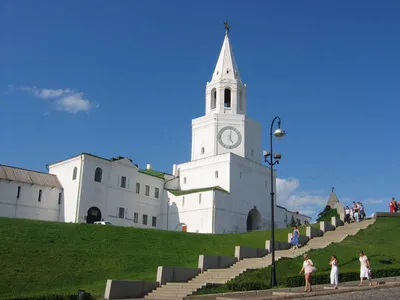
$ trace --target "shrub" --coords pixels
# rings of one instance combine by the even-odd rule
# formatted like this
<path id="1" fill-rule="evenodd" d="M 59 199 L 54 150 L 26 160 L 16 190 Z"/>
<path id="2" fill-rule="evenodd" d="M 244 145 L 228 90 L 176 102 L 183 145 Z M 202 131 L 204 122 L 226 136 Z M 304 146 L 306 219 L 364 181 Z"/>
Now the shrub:
<path id="1" fill-rule="evenodd" d="M 26 296 L 4 298 L 3 300 L 77 300 L 78 298 L 77 294 L 67 294 L 63 295 L 57 294 L 46 294 L 48 295 L 32 296 Z M 94 299 L 90 293 L 85 293 L 83 299 L 84 300 L 94 300 Z"/>
<path id="2" fill-rule="evenodd" d="M 266 277 L 262 278 L 257 278 L 254 276 L 250 276 L 247 278 L 237 278 L 228 282 L 227 285 L 228 289 L 232 291 L 239 291 L 258 290 L 271 288 L 270 287 Z M 282 278 L 278 284 L 285 287 L 297 287 L 305 285 L 304 275 L 298 275 Z M 391 268 L 393 269 L 382 269 L 372 270 L 372 278 L 380 278 L 387 277 L 400 276 L 400 269 Z M 317 272 L 312 275 L 312 284 L 330 284 L 330 272 Z M 357 271 L 351 271 L 339 272 L 339 282 L 358 281 L 360 273 L 357 269 Z"/>

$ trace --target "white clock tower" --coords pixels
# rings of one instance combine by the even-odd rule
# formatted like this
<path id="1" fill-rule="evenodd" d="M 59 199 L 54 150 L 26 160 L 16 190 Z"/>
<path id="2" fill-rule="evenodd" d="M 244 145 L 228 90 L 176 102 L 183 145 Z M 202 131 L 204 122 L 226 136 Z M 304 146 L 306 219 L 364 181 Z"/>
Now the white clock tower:
<path id="1" fill-rule="evenodd" d="M 229 152 L 233 153 L 259 163 L 261 159 L 261 125 L 256 121 L 246 116 L 247 103 L 246 86 L 241 80 L 239 70 L 236 64 L 229 38 L 229 29 L 227 29 L 220 54 L 210 82 L 207 82 L 206 89 L 205 116 L 192 120 L 192 153 L 191 157 L 192 161 Z"/>

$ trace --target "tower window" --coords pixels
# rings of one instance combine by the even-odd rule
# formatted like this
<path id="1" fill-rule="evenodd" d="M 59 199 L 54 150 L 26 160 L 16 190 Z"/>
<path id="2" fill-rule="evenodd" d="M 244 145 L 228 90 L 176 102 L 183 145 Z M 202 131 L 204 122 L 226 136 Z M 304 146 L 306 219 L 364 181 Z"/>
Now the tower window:
<path id="1" fill-rule="evenodd" d="M 215 171 L 215 178 L 218 178 L 218 171 Z"/>
<path id="2" fill-rule="evenodd" d="M 77 176 L 77 167 L 74 167 L 73 172 L 72 180 L 76 180 Z"/>
<path id="3" fill-rule="evenodd" d="M 200 193 L 199 195 L 199 204 L 201 204 L 201 199 L 202 195 Z"/>
<path id="4" fill-rule="evenodd" d="M 97 182 L 101 182 L 102 180 L 102 169 L 98 167 L 97 167 L 95 171 L 94 181 Z"/>
<path id="5" fill-rule="evenodd" d="M 213 90 L 212 88 L 211 95 L 211 109 L 215 109 L 216 107 L 216 103 L 217 93 L 215 87 Z"/>
<path id="6" fill-rule="evenodd" d="M 61 201 L 62 193 L 59 193 L 58 196 L 58 205 L 62 204 L 61 203 Z"/>
<path id="7" fill-rule="evenodd" d="M 38 202 L 41 202 L 42 194 L 42 190 L 39 190 L 38 198 Z"/>
<path id="8" fill-rule="evenodd" d="M 240 91 L 239 96 L 239 106 L 240 110 L 243 110 L 243 93 L 244 92 Z"/>
<path id="9" fill-rule="evenodd" d="M 184 177 L 183 182 L 185 185 L 187 181 L 186 177 Z"/>
<path id="10" fill-rule="evenodd" d="M 227 88 L 224 91 L 224 107 L 229 108 L 231 107 L 231 90 Z"/>
<path id="11" fill-rule="evenodd" d="M 205 150 L 205 148 L 203 146 L 201 149 L 201 154 L 204 154 Z"/>

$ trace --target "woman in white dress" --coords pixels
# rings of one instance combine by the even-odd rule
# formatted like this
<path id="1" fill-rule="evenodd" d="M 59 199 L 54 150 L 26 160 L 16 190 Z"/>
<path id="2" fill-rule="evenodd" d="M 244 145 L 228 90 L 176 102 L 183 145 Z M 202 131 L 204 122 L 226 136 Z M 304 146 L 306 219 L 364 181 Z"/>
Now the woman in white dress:
<path id="1" fill-rule="evenodd" d="M 331 284 L 332 284 L 334 289 L 337 289 L 338 287 L 338 264 L 337 257 L 334 255 L 333 255 L 330 260 L 329 265 L 331 265 L 331 271 L 330 276 Z"/>
<path id="2" fill-rule="evenodd" d="M 366 278 L 369 280 L 369 285 L 372 286 L 371 275 L 370 267 L 370 263 L 367 256 L 365 255 L 363 251 L 360 251 L 360 255 L 359 259 L 360 263 L 360 282 L 359 286 L 362 286 L 363 282 L 363 279 Z"/>
<path id="3" fill-rule="evenodd" d="M 311 282 L 311 273 L 316 269 L 313 264 L 313 263 L 310 258 L 309 260 L 308 254 L 304 254 L 304 259 L 303 266 L 299 273 L 300 275 L 304 270 L 306 286 L 304 291 L 306 292 L 310 292 L 312 291 Z"/>

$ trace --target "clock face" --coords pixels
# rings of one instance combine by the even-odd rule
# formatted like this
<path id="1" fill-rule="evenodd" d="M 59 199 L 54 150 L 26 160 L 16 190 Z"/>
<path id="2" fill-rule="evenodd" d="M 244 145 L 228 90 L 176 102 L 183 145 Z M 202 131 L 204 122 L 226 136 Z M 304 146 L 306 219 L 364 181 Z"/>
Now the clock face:
<path id="1" fill-rule="evenodd" d="M 221 128 L 219 132 L 218 133 L 218 140 L 221 146 L 228 149 L 233 149 L 237 147 L 241 144 L 242 140 L 242 136 L 238 129 L 232 126 L 228 126 Z"/>

